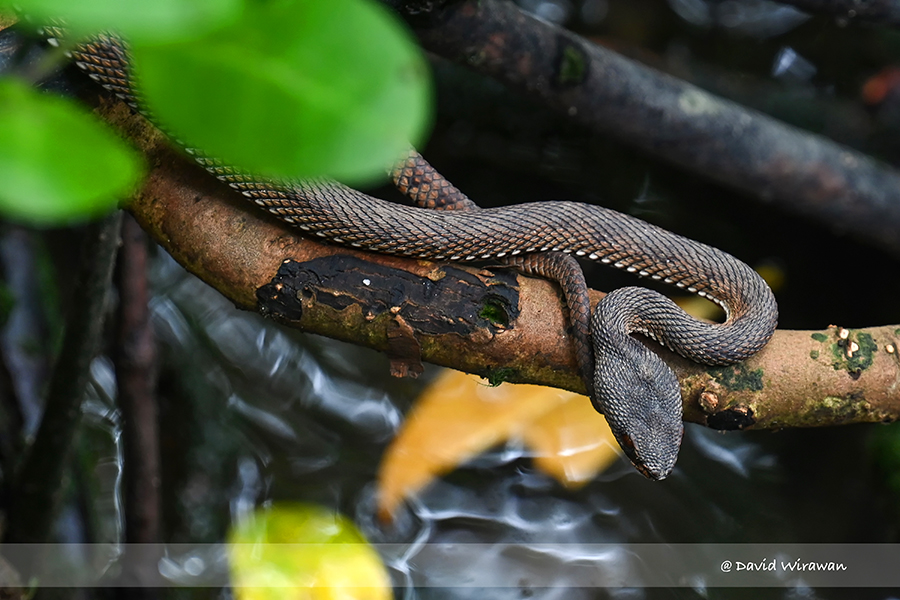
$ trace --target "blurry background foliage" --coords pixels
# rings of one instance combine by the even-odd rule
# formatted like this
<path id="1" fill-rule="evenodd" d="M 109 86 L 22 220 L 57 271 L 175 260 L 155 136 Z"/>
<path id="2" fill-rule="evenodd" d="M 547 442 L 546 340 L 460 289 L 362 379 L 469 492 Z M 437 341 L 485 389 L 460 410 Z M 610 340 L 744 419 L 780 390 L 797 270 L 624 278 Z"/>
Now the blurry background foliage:
<path id="1" fill-rule="evenodd" d="M 115 207 L 139 181 L 143 169 L 139 157 L 84 109 L 67 100 L 47 97 L 33 86 L 63 60 L 65 49 L 96 32 L 113 31 L 128 40 L 146 107 L 160 125 L 191 146 L 249 171 L 281 178 L 329 176 L 356 183 L 384 178 L 385 170 L 408 145 L 422 140 L 431 117 L 431 83 L 422 54 L 398 20 L 372 0 L 350 0 L 273 2 L 262 0 L 165 0 L 150 2 L 125 2 L 118 0 L 28 0 L 2 1 L 0 10 L 16 8 L 21 17 L 39 29 L 42 24 L 65 22 L 68 31 L 54 64 L 24 64 L 0 82 L 0 209 L 10 218 L 48 224 L 84 219 Z"/>

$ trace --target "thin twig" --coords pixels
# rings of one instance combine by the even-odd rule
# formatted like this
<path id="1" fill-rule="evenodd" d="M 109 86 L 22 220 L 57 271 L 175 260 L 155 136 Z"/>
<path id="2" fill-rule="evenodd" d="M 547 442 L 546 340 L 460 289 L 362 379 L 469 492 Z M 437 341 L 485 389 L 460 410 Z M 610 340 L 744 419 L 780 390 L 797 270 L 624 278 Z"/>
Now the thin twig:
<path id="1" fill-rule="evenodd" d="M 778 0 L 784 4 L 789 4 L 808 12 L 824 14 L 850 20 L 857 20 L 880 24 L 895 25 L 900 25 L 900 3 L 896 0 Z"/>
<path id="2" fill-rule="evenodd" d="M 22 446 L 22 433 L 24 422 L 14 384 L 12 375 L 8 367 L 5 351 L 0 350 L 0 469 L 4 475 L 15 471 L 16 458 L 20 453 Z M 0 488 L 0 506 L 5 506 L 10 493 L 10 482 L 5 477 Z"/>
<path id="3" fill-rule="evenodd" d="M 119 253 L 116 276 L 119 293 L 114 359 L 118 388 L 118 399 L 123 419 L 122 437 L 124 448 L 123 480 L 126 543 L 159 543 L 160 523 L 159 486 L 159 448 L 156 399 L 154 394 L 156 365 L 156 350 L 150 319 L 147 267 L 148 260 L 146 235 L 132 217 L 126 215 L 122 224 L 122 247 Z"/>
<path id="4" fill-rule="evenodd" d="M 62 347 L 49 383 L 44 413 L 36 435 L 18 469 L 10 500 L 9 519 L 6 541 L 11 543 L 42 542 L 47 540 L 52 524 L 72 441 L 80 420 L 80 408 L 89 375 L 89 366 L 100 346 L 106 299 L 119 240 L 121 214 L 116 212 L 86 227 L 80 261 L 80 272 L 72 293 Z"/>

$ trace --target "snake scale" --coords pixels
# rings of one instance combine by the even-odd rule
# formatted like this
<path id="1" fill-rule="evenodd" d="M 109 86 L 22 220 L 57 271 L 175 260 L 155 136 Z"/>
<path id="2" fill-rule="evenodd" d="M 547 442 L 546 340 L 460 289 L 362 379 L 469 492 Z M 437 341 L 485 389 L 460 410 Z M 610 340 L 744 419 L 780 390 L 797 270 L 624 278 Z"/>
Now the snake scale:
<path id="1" fill-rule="evenodd" d="M 394 182 L 419 205 L 408 206 L 380 200 L 330 180 L 272 181 L 254 177 L 195 151 L 188 150 L 202 166 L 250 200 L 308 235 L 367 251 L 438 261 L 505 261 L 526 272 L 558 280 L 563 288 L 575 334 L 577 354 L 594 407 L 605 416 L 622 449 L 639 471 L 651 479 L 665 479 L 675 464 L 683 433 L 681 392 L 677 378 L 660 357 L 630 334 L 640 332 L 689 359 L 709 365 L 724 365 L 744 360 L 760 350 L 775 331 L 777 305 L 769 287 L 748 265 L 723 252 L 607 208 L 568 201 L 546 201 L 481 210 L 438 174 L 415 150 L 393 167 Z M 665 296 L 644 287 L 619 288 L 603 298 L 591 312 L 584 278 L 573 256 L 600 262 L 701 295 L 720 305 L 728 314 L 724 323 L 710 324 L 691 317 Z M 129 74 L 127 52 L 118 39 L 103 35 L 70 51 L 75 64 L 110 91 L 140 110 L 140 104 Z"/>

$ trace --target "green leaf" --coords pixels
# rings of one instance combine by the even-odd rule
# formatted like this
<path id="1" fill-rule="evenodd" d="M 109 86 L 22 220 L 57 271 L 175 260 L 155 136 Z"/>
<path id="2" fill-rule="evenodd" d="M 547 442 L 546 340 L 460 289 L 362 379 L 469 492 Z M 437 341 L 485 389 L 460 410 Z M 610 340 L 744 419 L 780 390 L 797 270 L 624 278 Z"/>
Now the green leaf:
<path id="1" fill-rule="evenodd" d="M 171 40 L 194 36 L 239 19 L 245 0 L 0 0 L 0 6 L 14 7 L 37 23 L 64 22 L 67 29 L 74 35 L 84 35 L 100 31 L 112 30 L 132 41 L 143 40 Z"/>
<path id="2" fill-rule="evenodd" d="M 304 504 L 289 504 L 260 509 L 251 518 L 241 520 L 230 533 L 228 551 L 234 591 L 238 600 L 264 600 L 289 597 L 311 600 L 332 600 L 336 598 L 354 598 L 358 600 L 389 600 L 392 596 L 390 579 L 378 554 L 347 518 L 319 506 Z"/>
<path id="3" fill-rule="evenodd" d="M 252 4 L 239 26 L 218 30 L 195 41 L 160 45 L 132 46 L 136 75 L 154 117 L 177 137 L 213 156 L 252 172 L 286 178 L 328 175 L 346 181 L 370 180 L 381 175 L 408 145 L 420 140 L 430 119 L 431 90 L 426 63 L 408 34 L 390 14 L 369 0 L 286 0 Z"/>
<path id="4" fill-rule="evenodd" d="M 85 218 L 111 210 L 134 187 L 142 170 L 140 157 L 99 120 L 68 100 L 40 93 L 20 81 L 0 80 L 0 206 L 0 211 L 9 217 L 38 224 L 56 224 Z"/>

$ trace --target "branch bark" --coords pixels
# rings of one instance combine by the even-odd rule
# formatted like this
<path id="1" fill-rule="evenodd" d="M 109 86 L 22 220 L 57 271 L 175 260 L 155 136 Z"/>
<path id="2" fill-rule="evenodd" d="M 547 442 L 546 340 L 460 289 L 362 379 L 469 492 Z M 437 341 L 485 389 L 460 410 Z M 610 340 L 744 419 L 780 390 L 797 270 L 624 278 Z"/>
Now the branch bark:
<path id="1" fill-rule="evenodd" d="M 183 265 L 245 310 L 262 309 L 272 317 L 300 329 L 394 354 L 402 363 L 423 360 L 499 380 L 547 385 L 583 392 L 559 295 L 552 283 L 511 273 L 503 267 L 470 268 L 363 253 L 310 240 L 262 212 L 171 149 L 153 128 L 118 102 L 104 102 L 100 108 L 105 117 L 128 133 L 154 166 L 148 179 L 129 207 L 142 226 Z M 820 332 L 779 330 L 764 351 L 737 367 L 706 368 L 661 350 L 681 381 L 686 419 L 720 429 L 795 427 L 890 421 L 900 418 L 900 325 L 851 331 L 832 328 Z M 593 291 L 594 303 L 603 295 Z"/>
<path id="2" fill-rule="evenodd" d="M 620 56 L 573 33 L 526 14 L 505 0 L 462 0 L 426 12 L 401 10 L 426 49 L 491 77 L 538 100 L 597 133 L 610 136 L 688 170 L 819 221 L 841 233 L 852 233 L 900 257 L 900 173 L 861 153 L 793 127 Z"/>

